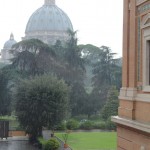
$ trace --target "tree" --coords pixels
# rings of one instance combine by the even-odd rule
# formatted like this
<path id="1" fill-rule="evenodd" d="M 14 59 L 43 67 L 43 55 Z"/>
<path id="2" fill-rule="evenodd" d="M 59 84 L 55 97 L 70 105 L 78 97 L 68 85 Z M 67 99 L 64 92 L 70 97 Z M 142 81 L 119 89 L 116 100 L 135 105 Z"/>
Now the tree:
<path id="1" fill-rule="evenodd" d="M 118 92 L 116 88 L 116 87 L 113 86 L 113 88 L 112 86 L 108 94 L 108 98 L 105 105 L 104 106 L 101 113 L 103 119 L 106 120 L 110 118 L 112 116 L 113 116 L 117 115 L 118 111 L 118 104 L 119 106 L 118 97 Z"/>
<path id="2" fill-rule="evenodd" d="M 99 103 L 99 108 L 101 109 L 105 103 L 107 99 L 108 92 L 111 86 L 118 86 L 117 89 L 119 89 L 119 87 L 121 84 L 121 66 L 118 65 L 118 59 L 115 59 L 114 57 L 115 53 L 112 53 L 110 48 L 105 46 L 103 46 L 100 48 L 99 55 L 99 59 L 93 65 L 93 76 L 92 81 L 93 85 L 93 89 L 92 93 L 94 93 L 94 94 L 93 98 L 94 96 L 97 102 L 99 98 L 100 103 L 99 101 L 98 105 Z"/>
<path id="3" fill-rule="evenodd" d="M 111 49 L 109 47 L 103 46 L 100 49 L 101 51 L 99 55 L 99 58 L 98 62 L 96 62 L 93 66 L 93 84 L 95 89 L 99 89 L 99 87 L 106 86 L 111 86 L 113 83 L 114 77 L 115 79 L 114 73 L 117 66 L 116 63 L 116 59 L 114 59 L 114 57 L 115 53 L 111 53 Z"/>
<path id="4" fill-rule="evenodd" d="M 16 68 L 22 73 L 28 73 L 28 75 L 31 75 L 42 74 L 51 70 L 53 70 L 53 69 L 57 63 L 55 63 L 55 59 L 56 55 L 54 51 L 48 45 L 37 39 L 31 39 L 29 40 L 24 40 L 13 45 L 13 51 L 14 57 L 12 60 L 12 67 Z"/>
<path id="5" fill-rule="evenodd" d="M 37 76 L 28 80 L 21 80 L 20 84 L 17 86 L 16 95 L 16 110 L 17 116 L 21 125 L 25 128 L 27 132 L 31 134 L 35 137 L 39 135 L 41 136 L 42 127 L 45 126 L 49 126 L 53 127 L 62 121 L 66 116 L 66 115 L 68 108 L 68 88 L 66 84 L 61 80 L 57 80 L 57 78 L 49 76 L 50 75 L 43 75 L 41 76 Z"/>
<path id="6" fill-rule="evenodd" d="M 86 105 L 87 101 L 87 94 L 82 84 L 80 83 L 74 83 L 72 86 L 70 94 L 70 102 L 71 112 L 72 116 L 77 116 L 81 114 L 85 114 Z"/>
<path id="7" fill-rule="evenodd" d="M 65 55 L 64 60 L 65 58 L 66 74 L 67 72 L 65 80 L 71 83 L 72 85 L 72 83 L 81 82 L 83 83 L 84 79 L 85 71 L 84 62 L 82 58 L 81 57 L 81 52 L 77 44 L 77 42 L 78 40 L 76 36 L 77 32 L 73 32 L 70 30 L 68 30 L 69 38 L 66 44 L 65 53 Z"/>
<path id="8" fill-rule="evenodd" d="M 93 75 L 92 72 L 93 64 L 97 62 L 98 62 L 99 58 L 99 53 L 101 52 L 100 48 L 90 44 L 86 44 L 88 45 L 79 45 L 80 50 L 82 53 L 82 58 L 84 61 L 84 63 L 86 71 L 86 76 L 84 80 L 85 82 L 86 89 L 88 92 L 89 94 L 92 90 L 92 84 L 91 80 Z"/>
<path id="9" fill-rule="evenodd" d="M 10 93 L 9 84 L 8 85 L 9 81 L 7 75 L 5 75 L 2 71 L 1 69 L 0 71 L 0 115 L 9 115 L 11 111 L 10 109 L 11 99 Z"/>

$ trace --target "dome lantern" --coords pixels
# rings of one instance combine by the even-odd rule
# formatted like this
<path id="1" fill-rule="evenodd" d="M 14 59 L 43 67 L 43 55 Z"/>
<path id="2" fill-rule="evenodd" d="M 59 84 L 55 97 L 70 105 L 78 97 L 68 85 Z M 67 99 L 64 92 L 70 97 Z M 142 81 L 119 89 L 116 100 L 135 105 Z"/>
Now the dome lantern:
<path id="1" fill-rule="evenodd" d="M 18 42 L 15 41 L 13 33 L 11 33 L 10 36 L 9 40 L 5 42 L 4 47 L 4 49 L 11 49 L 12 45 L 16 44 Z"/>
<path id="2" fill-rule="evenodd" d="M 55 0 L 45 0 L 45 5 L 55 5 Z"/>
<path id="3" fill-rule="evenodd" d="M 14 36 L 12 32 L 10 35 L 10 40 L 14 40 Z"/>

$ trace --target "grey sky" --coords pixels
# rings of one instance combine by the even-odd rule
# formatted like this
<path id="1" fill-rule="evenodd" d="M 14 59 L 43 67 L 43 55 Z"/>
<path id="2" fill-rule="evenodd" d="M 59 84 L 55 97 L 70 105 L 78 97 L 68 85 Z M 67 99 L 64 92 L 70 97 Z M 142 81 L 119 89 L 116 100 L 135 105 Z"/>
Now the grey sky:
<path id="1" fill-rule="evenodd" d="M 95 45 L 99 47 L 103 45 L 108 46 L 113 50 L 111 51 L 118 53 L 120 57 L 122 54 L 122 34 L 123 0 L 56 0 L 57 6 L 61 8 L 63 11 L 67 13 L 73 24 L 74 30 L 78 30 L 79 44 L 91 44 Z M 3 0 L 5 1 L 0 0 L 0 16 L 1 20 L 0 31 L 0 48 L 2 49 L 4 44 L 9 38 L 11 32 L 13 32 L 16 40 L 19 42 L 24 35 L 26 25 L 29 18 L 33 12 L 44 4 L 44 0 Z"/>

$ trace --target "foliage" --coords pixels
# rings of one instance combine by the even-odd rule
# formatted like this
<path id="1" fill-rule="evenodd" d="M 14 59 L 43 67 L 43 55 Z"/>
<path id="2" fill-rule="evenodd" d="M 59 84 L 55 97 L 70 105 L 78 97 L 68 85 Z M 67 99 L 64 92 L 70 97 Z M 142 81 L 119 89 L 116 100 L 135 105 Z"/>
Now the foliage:
<path id="1" fill-rule="evenodd" d="M 93 84 L 95 89 L 97 89 L 102 86 L 114 85 L 113 84 L 116 76 L 115 75 L 116 68 L 117 69 L 120 67 L 117 64 L 117 59 L 114 59 L 114 57 L 115 53 L 111 53 L 111 49 L 109 47 L 103 46 L 99 49 L 101 50 L 99 54 L 99 58 L 98 62 L 94 63 L 93 66 L 94 67 L 93 70 Z"/>
<path id="2" fill-rule="evenodd" d="M 67 133 L 63 133 L 62 136 L 64 143 L 67 144 L 67 141 L 69 136 L 69 132 L 65 132 Z"/>
<path id="3" fill-rule="evenodd" d="M 106 123 L 104 122 L 94 122 L 93 128 L 96 129 L 102 129 L 102 130 L 106 129 Z"/>
<path id="4" fill-rule="evenodd" d="M 55 57 L 55 53 L 48 45 L 37 39 L 31 39 L 29 40 L 24 40 L 13 45 L 13 53 L 14 57 L 12 60 L 12 67 L 16 68 L 20 71 L 22 72 L 26 72 L 30 75 L 40 74 L 45 72 L 55 67 L 52 66 L 54 66 L 58 63 L 55 63 L 54 59 Z"/>
<path id="5" fill-rule="evenodd" d="M 78 83 L 74 83 L 72 86 L 70 94 L 70 102 L 71 112 L 72 116 L 77 116 L 83 114 L 85 114 L 87 101 L 87 94 L 85 90 L 85 89 L 82 84 L 77 82 Z"/>
<path id="6" fill-rule="evenodd" d="M 66 130 L 66 122 L 64 121 L 58 124 L 57 125 L 55 129 L 58 130 Z"/>
<path id="7" fill-rule="evenodd" d="M 75 150 L 90 150 L 88 149 L 92 150 L 105 149 L 110 149 L 115 150 L 117 146 L 116 144 L 117 142 L 117 137 L 116 132 L 72 132 L 69 136 L 68 142 L 67 142 L 72 149 Z M 62 139 L 62 133 L 56 133 L 56 136 Z"/>
<path id="8" fill-rule="evenodd" d="M 9 115 L 11 111 L 10 109 L 11 109 L 10 107 L 11 103 L 11 99 L 10 88 L 8 76 L 1 71 L 3 70 L 0 70 L 0 116 L 3 115 Z"/>
<path id="9" fill-rule="evenodd" d="M 27 132 L 30 133 L 35 136 L 40 135 L 41 137 L 42 126 L 47 126 L 48 124 L 52 128 L 63 120 L 66 116 L 66 115 L 68 108 L 68 88 L 66 84 L 62 81 L 48 75 L 44 75 L 42 76 L 37 76 L 33 78 L 29 79 L 21 80 L 19 85 L 17 86 L 16 95 L 16 112 L 19 120 L 22 126 L 26 128 Z"/>
<path id="10" fill-rule="evenodd" d="M 102 46 L 98 54 L 99 58 L 93 65 L 93 79 L 92 77 L 93 89 L 91 95 L 93 96 L 91 97 L 97 106 L 97 108 L 95 105 L 95 110 L 98 111 L 98 106 L 99 108 L 99 110 L 101 110 L 106 102 L 107 100 L 107 96 L 111 86 L 117 86 L 117 89 L 119 89 L 121 85 L 121 67 L 119 64 L 120 59 L 115 59 L 114 57 L 115 53 L 112 53 L 110 48 L 106 46 Z"/>
<path id="11" fill-rule="evenodd" d="M 57 149 L 61 146 L 60 145 L 57 139 L 53 138 L 52 138 L 46 142 L 44 148 L 44 150 L 59 150 Z"/>
<path id="12" fill-rule="evenodd" d="M 0 69 L 4 67 L 6 64 L 5 63 L 1 63 L 0 61 Z"/>
<path id="13" fill-rule="evenodd" d="M 12 121 L 10 120 L 15 121 L 16 119 L 16 117 L 14 116 L 0 116 L 0 120 L 9 120 Z"/>
<path id="14" fill-rule="evenodd" d="M 44 139 L 42 138 L 44 137 L 38 137 L 38 140 L 40 144 L 44 147 L 45 146 L 47 141 Z"/>
<path id="15" fill-rule="evenodd" d="M 82 123 L 81 122 L 80 128 L 82 129 L 89 130 L 94 128 L 94 122 L 87 120 L 89 121 L 86 121 Z"/>
<path id="16" fill-rule="evenodd" d="M 72 130 L 77 129 L 79 126 L 79 122 L 73 119 L 71 119 L 67 121 L 66 125 L 67 129 Z"/>
<path id="17" fill-rule="evenodd" d="M 111 116 L 116 115 L 117 115 L 118 111 L 119 102 L 118 101 L 118 90 L 117 92 L 116 87 L 112 87 L 109 92 L 108 94 L 108 98 L 106 103 L 103 108 L 101 114 L 103 119 L 106 120 Z"/>
<path id="18" fill-rule="evenodd" d="M 83 83 L 84 74 L 85 74 L 84 62 L 82 58 L 81 57 L 81 52 L 77 44 L 78 39 L 77 38 L 76 36 L 77 32 L 73 32 L 70 30 L 68 30 L 69 39 L 66 44 L 64 59 L 65 59 L 65 63 L 67 70 L 68 70 L 67 75 L 65 79 L 68 83 L 73 84 L 74 82 L 78 82 Z"/>
<path id="19" fill-rule="evenodd" d="M 116 124 L 115 123 L 111 121 L 111 117 L 109 117 L 106 122 L 106 128 L 109 130 L 116 130 Z"/>

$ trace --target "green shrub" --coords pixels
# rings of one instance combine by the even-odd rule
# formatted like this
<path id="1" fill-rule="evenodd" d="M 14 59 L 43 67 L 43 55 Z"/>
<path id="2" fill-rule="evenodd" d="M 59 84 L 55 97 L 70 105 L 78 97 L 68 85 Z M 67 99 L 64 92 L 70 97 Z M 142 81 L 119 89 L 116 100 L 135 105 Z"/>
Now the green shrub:
<path id="1" fill-rule="evenodd" d="M 111 121 L 111 118 L 108 118 L 106 122 L 106 128 L 109 130 L 116 130 L 116 124 Z"/>
<path id="2" fill-rule="evenodd" d="M 106 127 L 106 123 L 104 122 L 97 122 L 95 123 L 94 124 L 94 129 L 105 129 Z"/>
<path id="3" fill-rule="evenodd" d="M 94 128 L 94 123 L 91 121 L 86 121 L 82 123 L 81 122 L 80 128 L 82 129 L 89 130 Z"/>
<path id="4" fill-rule="evenodd" d="M 72 119 L 68 121 L 67 121 L 66 125 L 67 129 L 71 130 L 78 129 L 79 125 L 79 122 L 73 119 Z"/>
<path id="5" fill-rule="evenodd" d="M 40 150 L 42 147 L 44 149 L 45 146 L 47 141 L 44 139 L 42 138 L 44 137 L 39 137 L 38 140 Z"/>
<path id="6" fill-rule="evenodd" d="M 66 130 L 66 124 L 67 123 L 63 122 L 61 123 L 56 126 L 56 130 Z"/>
<path id="7" fill-rule="evenodd" d="M 59 146 L 60 148 L 60 143 L 54 138 L 52 138 L 46 142 L 44 148 L 44 150 L 58 150 Z"/>

